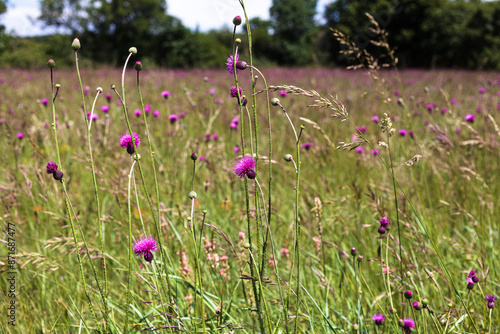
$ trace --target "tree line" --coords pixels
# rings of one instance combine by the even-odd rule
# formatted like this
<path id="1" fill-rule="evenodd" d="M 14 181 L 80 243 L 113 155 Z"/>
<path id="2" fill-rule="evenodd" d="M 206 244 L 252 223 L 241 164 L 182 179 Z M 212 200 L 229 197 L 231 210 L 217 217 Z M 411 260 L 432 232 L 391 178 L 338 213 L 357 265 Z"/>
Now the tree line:
<path id="1" fill-rule="evenodd" d="M 488 69 L 500 69 L 500 1 L 457 0 L 335 0 L 326 6 L 318 21 L 317 0 L 273 0 L 269 20 L 254 18 L 249 21 L 253 39 L 254 54 L 261 65 L 278 66 L 352 66 L 351 60 L 341 54 L 343 47 L 332 33 L 332 29 L 340 31 L 361 50 L 365 49 L 376 55 L 380 50 L 371 42 L 375 37 L 367 13 L 371 14 L 378 27 L 388 32 L 387 42 L 395 51 L 401 67 Z M 223 66 L 232 44 L 232 27 L 202 32 L 185 27 L 180 20 L 168 14 L 167 2 L 163 0 L 89 0 L 84 2 L 75 0 L 40 0 L 41 13 L 37 20 L 45 26 L 58 29 L 64 33 L 25 38 L 10 36 L 0 26 L 0 66 L 35 67 L 41 65 L 40 59 L 57 58 L 58 64 L 71 66 L 73 59 L 66 49 L 73 38 L 78 36 L 84 46 L 81 50 L 82 59 L 86 59 L 88 65 L 117 65 L 123 62 L 124 51 L 134 44 L 141 52 L 141 61 L 148 66 L 175 68 L 207 68 Z M 0 0 L 0 14 L 6 10 L 6 0 Z M 240 29 L 241 37 L 245 38 L 245 31 Z"/>

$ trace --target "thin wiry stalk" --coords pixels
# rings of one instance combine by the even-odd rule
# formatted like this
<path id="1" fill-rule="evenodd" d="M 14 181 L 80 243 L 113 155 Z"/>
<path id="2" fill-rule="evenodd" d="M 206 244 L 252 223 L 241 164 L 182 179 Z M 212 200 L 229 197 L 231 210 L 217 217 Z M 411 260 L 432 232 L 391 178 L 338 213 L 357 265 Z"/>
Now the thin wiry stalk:
<path id="1" fill-rule="evenodd" d="M 78 54 L 77 50 L 75 50 L 75 61 L 77 76 L 79 81 L 81 97 L 83 109 L 83 116 L 86 122 L 87 134 L 87 143 L 89 151 L 89 158 L 91 167 L 93 184 L 95 201 L 96 203 L 97 215 L 99 232 L 99 236 L 101 247 L 103 271 L 104 285 L 104 293 L 103 300 L 104 298 L 105 321 L 105 332 L 109 331 L 109 319 L 108 298 L 109 290 L 108 292 L 107 271 L 105 257 L 104 226 L 101 217 L 101 212 L 95 168 L 92 149 L 90 128 L 91 124 L 86 114 L 86 107 L 82 82 L 79 69 Z M 98 92 L 95 99 L 99 96 Z M 93 106 L 92 110 L 94 110 Z M 95 107 L 95 100 L 94 105 Z"/>
<path id="2" fill-rule="evenodd" d="M 140 174 L 143 187 L 148 204 L 152 213 L 152 216 L 154 221 L 157 234 L 157 239 L 160 251 L 160 255 L 162 263 L 163 263 L 162 270 L 165 276 L 167 283 L 167 287 L 165 287 L 163 280 L 160 280 L 163 289 L 165 294 L 169 296 L 172 301 L 171 288 L 169 275 L 166 269 L 166 256 L 164 253 L 161 230 L 160 222 L 156 213 L 145 181 L 144 172 L 141 163 L 140 159 L 136 159 Z M 131 137 L 133 139 L 133 134 L 128 116 L 128 112 L 125 100 L 124 98 L 125 90 L 124 82 L 125 72 L 129 60 L 133 53 L 130 52 L 126 60 L 123 68 L 121 82 L 122 80 L 122 95 L 120 96 L 113 85 L 112 87 L 115 92 L 121 101 L 128 130 Z M 134 139 L 132 142 L 134 148 L 135 156 L 139 157 Z M 168 317 L 167 319 L 168 323 L 171 323 Z M 170 330 L 173 329 L 169 326 Z"/>
<path id="3" fill-rule="evenodd" d="M 242 155 L 245 156 L 245 148 L 244 125 L 243 112 L 242 99 L 241 95 L 239 91 L 239 85 L 235 59 L 238 49 L 237 43 L 235 43 L 236 26 L 235 24 L 233 31 L 233 44 L 237 44 L 236 45 L 233 51 L 233 66 L 234 78 L 240 112 L 241 127 L 240 131 L 241 137 Z M 248 184 L 248 180 L 245 176 L 244 183 L 244 188 L 246 205 L 247 217 L 247 229 L 249 244 L 252 245 L 251 223 L 250 208 L 250 204 Z M 254 279 L 252 281 L 252 286 L 254 293 L 260 326 L 262 332 L 264 332 L 264 323 L 262 317 L 262 312 L 260 302 L 260 294 Z M 252 277 L 255 277 L 254 266 L 250 265 L 250 272 Z M 245 13 L 244 5 L 242 0 L 239 1 Z"/>
<path id="4" fill-rule="evenodd" d="M 64 181 L 65 180 L 61 180 L 63 191 L 65 195 L 65 202 L 68 215 L 72 229 L 73 239 L 74 239 L 82 282 L 84 287 L 84 290 L 90 310 L 99 333 L 103 333 L 97 320 L 89 294 L 87 290 L 86 282 L 84 273 L 82 260 L 74 226 L 72 213 L 68 195 Z M 55 107 L 55 100 L 59 89 L 57 88 L 55 95 L 54 91 L 53 68 L 50 69 L 51 75 L 52 115 L 53 122 L 52 125 L 53 129 L 56 152 L 57 156 L 58 164 L 62 170 L 62 165 L 60 155 L 60 151 L 58 143 L 57 134 L 57 129 Z M 99 284 L 96 273 L 94 267 L 94 273 L 95 277 L 101 296 L 104 297 L 104 294 Z M 85 242 L 86 247 L 88 251 L 88 248 Z"/>
<path id="5" fill-rule="evenodd" d="M 129 247 L 128 256 L 128 267 L 127 290 L 126 312 L 125 315 L 126 316 L 124 329 L 124 333 L 127 334 L 128 332 L 129 316 L 129 312 L 131 301 L 130 287 L 131 283 L 131 276 L 132 270 L 131 266 L 132 260 L 132 225 L 131 202 L 131 182 L 133 173 L 133 169 L 135 165 L 136 161 L 134 158 L 128 177 L 127 205 L 128 213 L 128 249 Z"/>

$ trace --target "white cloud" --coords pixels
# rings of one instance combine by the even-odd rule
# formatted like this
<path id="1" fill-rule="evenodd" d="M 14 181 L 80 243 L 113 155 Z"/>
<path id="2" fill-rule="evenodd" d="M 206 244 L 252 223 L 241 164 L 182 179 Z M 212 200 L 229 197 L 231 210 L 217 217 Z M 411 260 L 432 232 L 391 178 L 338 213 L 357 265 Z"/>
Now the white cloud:
<path id="1" fill-rule="evenodd" d="M 5 14 L 0 17 L 0 23 L 6 26 L 7 32 L 11 32 L 13 31 L 18 35 L 23 36 L 27 36 L 38 35 L 43 33 L 41 27 L 37 24 L 32 23 L 29 18 L 31 17 L 35 19 L 40 13 L 37 7 L 15 7 L 13 8 L 8 8 L 8 10 Z"/>

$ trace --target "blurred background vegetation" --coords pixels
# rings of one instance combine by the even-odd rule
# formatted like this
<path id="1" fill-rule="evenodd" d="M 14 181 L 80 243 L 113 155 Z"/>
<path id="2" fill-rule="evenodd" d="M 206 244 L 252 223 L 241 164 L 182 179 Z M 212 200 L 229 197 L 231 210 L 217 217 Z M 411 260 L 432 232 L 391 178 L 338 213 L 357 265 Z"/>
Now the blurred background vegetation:
<path id="1" fill-rule="evenodd" d="M 364 13 L 370 13 L 389 34 L 389 42 L 396 50 L 400 67 L 486 69 L 500 69 L 500 1 L 455 0 L 336 0 L 326 6 L 322 19 L 318 21 L 317 0 L 274 0 L 270 9 L 270 20 L 255 18 L 250 19 L 256 59 L 259 66 L 322 66 L 329 67 L 349 65 L 330 29 L 337 29 L 347 35 L 362 49 L 370 46 L 368 42 L 372 36 L 369 29 L 369 20 Z M 44 26 L 55 28 L 69 33 L 32 37 L 20 37 L 7 34 L 4 27 L 0 27 L 0 67 L 43 67 L 49 58 L 57 59 L 58 66 L 71 66 L 74 61 L 68 47 L 75 36 L 82 40 L 81 58 L 85 60 L 87 66 L 102 66 L 117 65 L 123 62 L 123 51 L 134 45 L 141 51 L 141 61 L 148 67 L 188 68 L 222 68 L 232 45 L 232 29 L 229 25 L 232 18 L 228 18 L 228 28 L 203 32 L 186 28 L 179 19 L 168 14 L 168 6 L 166 0 L 40 0 L 41 15 L 37 18 Z M 0 0 L 0 14 L 7 10 L 6 0 Z"/>

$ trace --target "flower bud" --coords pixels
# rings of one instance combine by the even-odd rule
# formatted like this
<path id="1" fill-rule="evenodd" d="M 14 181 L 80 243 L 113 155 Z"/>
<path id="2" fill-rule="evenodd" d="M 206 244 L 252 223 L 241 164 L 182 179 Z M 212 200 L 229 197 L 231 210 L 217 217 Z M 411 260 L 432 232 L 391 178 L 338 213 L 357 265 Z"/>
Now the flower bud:
<path id="1" fill-rule="evenodd" d="M 62 86 L 60 84 L 56 84 L 55 86 L 56 88 L 60 88 Z"/>
<path id="2" fill-rule="evenodd" d="M 248 243 L 244 243 L 243 247 L 247 249 L 250 248 L 250 244 Z"/>
<path id="3" fill-rule="evenodd" d="M 142 63 L 139 61 L 137 61 L 134 66 L 135 70 L 137 71 L 141 71 L 143 68 Z"/>
<path id="4" fill-rule="evenodd" d="M 137 54 L 137 48 L 135 47 L 130 47 L 129 50 L 129 52 L 133 54 L 133 55 Z"/>
<path id="5" fill-rule="evenodd" d="M 361 263 L 363 259 L 363 255 L 360 254 L 357 259 L 358 263 Z"/>
<path id="6" fill-rule="evenodd" d="M 274 106 L 278 106 L 280 103 L 279 99 L 275 97 L 276 98 L 272 98 L 271 100 L 271 104 Z"/>
<path id="7" fill-rule="evenodd" d="M 428 306 L 428 299 L 424 298 L 423 298 L 421 303 L 422 303 L 423 306 L 426 307 Z"/>
<path id="8" fill-rule="evenodd" d="M 284 160 L 287 162 L 291 162 L 293 159 L 292 155 L 290 154 L 285 154 L 284 156 Z"/>
<path id="9" fill-rule="evenodd" d="M 102 93 L 103 90 L 102 87 L 97 87 L 96 91 L 99 93 Z"/>
<path id="10" fill-rule="evenodd" d="M 380 226 L 378 230 L 378 232 L 381 236 L 382 235 L 386 233 L 386 228 L 385 228 L 382 226 Z"/>
<path id="11" fill-rule="evenodd" d="M 242 42 L 240 38 L 236 38 L 235 41 L 236 44 L 240 44 Z"/>
<path id="12" fill-rule="evenodd" d="M 196 153 L 192 153 L 191 155 L 191 159 L 194 161 L 196 161 L 198 159 L 198 155 Z"/>
<path id="13" fill-rule="evenodd" d="M 236 26 L 238 26 L 242 23 L 242 19 L 241 16 L 235 16 L 233 20 L 233 24 Z"/>
<path id="14" fill-rule="evenodd" d="M 190 191 L 188 195 L 189 199 L 196 199 L 197 197 L 197 193 L 194 191 Z"/>
<path id="15" fill-rule="evenodd" d="M 48 67 L 52 69 L 53 67 L 54 69 L 56 65 L 54 60 L 53 59 L 49 59 L 47 65 Z"/>
<path id="16" fill-rule="evenodd" d="M 413 305 L 412 303 L 414 309 L 416 310 L 420 310 L 424 307 L 423 306 L 420 302 L 416 301 L 414 303 L 413 301 Z"/>
<path id="17" fill-rule="evenodd" d="M 246 174 L 246 175 L 248 178 L 249 179 L 254 179 L 256 178 L 256 174 L 255 170 L 249 170 Z"/>
<path id="18" fill-rule="evenodd" d="M 63 177 L 64 173 L 59 170 L 56 170 L 53 174 L 53 178 L 56 180 L 61 181 Z"/>
<path id="19" fill-rule="evenodd" d="M 81 46 L 80 42 L 78 38 L 75 38 L 72 43 L 71 45 L 74 51 L 80 50 Z"/>
<path id="20" fill-rule="evenodd" d="M 404 294 L 405 298 L 409 300 L 412 299 L 412 291 L 408 290 L 404 292 Z"/>
<path id="21" fill-rule="evenodd" d="M 355 255 L 356 257 L 357 251 L 355 247 L 352 247 L 351 250 L 351 254 L 354 258 Z"/>
<path id="22" fill-rule="evenodd" d="M 149 251 L 145 253 L 144 256 L 144 260 L 148 262 L 152 262 L 153 258 L 153 256 L 152 252 Z"/>

